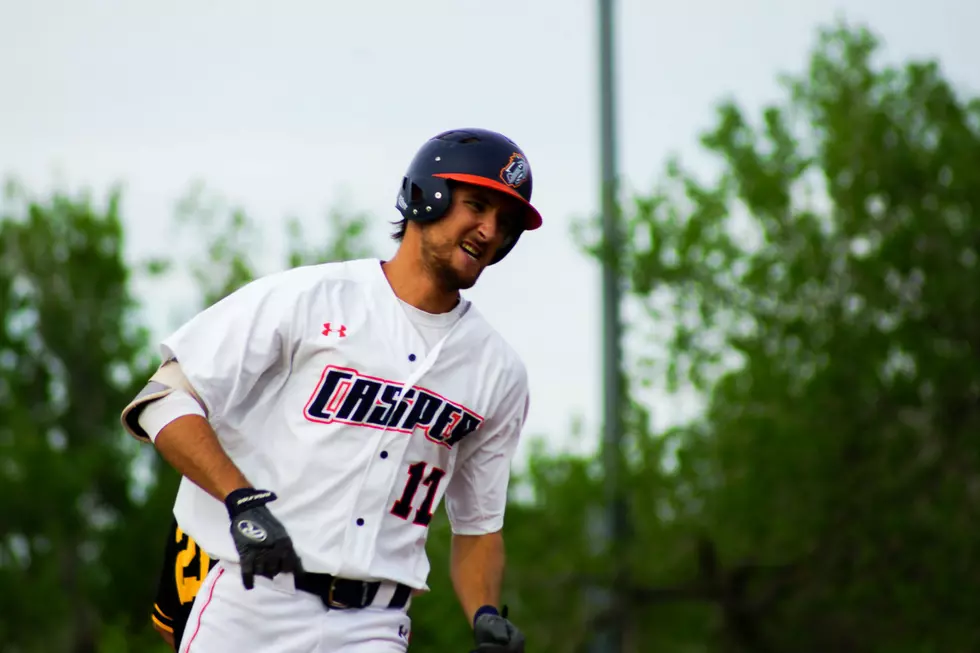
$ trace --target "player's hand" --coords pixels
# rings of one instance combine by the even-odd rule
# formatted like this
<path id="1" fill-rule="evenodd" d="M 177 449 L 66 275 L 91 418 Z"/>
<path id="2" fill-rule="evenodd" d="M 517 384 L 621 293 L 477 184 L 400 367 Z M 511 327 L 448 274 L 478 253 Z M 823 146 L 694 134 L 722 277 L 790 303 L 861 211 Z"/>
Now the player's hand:
<path id="1" fill-rule="evenodd" d="M 265 505 L 277 498 L 273 492 L 243 487 L 230 493 L 225 501 L 231 520 L 231 532 L 239 555 L 243 582 L 246 589 L 253 589 L 256 574 L 270 579 L 283 572 L 299 573 L 303 569 L 291 541 L 284 527 Z"/>
<path id="2" fill-rule="evenodd" d="M 525 649 L 525 636 L 507 618 L 506 607 L 502 615 L 490 614 L 482 614 L 474 621 L 474 638 L 476 646 L 471 653 L 523 653 Z"/>

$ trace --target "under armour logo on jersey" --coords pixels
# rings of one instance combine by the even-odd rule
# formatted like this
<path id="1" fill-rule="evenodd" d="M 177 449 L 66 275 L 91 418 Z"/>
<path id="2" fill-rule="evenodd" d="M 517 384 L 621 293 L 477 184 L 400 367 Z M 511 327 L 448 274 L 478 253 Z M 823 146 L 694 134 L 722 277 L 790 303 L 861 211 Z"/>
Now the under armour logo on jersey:
<path id="1" fill-rule="evenodd" d="M 341 324 L 338 328 L 333 328 L 330 322 L 326 322 L 328 323 L 324 323 L 323 328 L 322 335 L 328 336 L 332 333 L 336 333 L 340 337 L 346 337 L 346 326 Z"/>
<path id="2" fill-rule="evenodd" d="M 267 536 L 266 531 L 260 526 L 249 520 L 241 520 L 237 522 L 237 528 L 245 537 L 258 542 L 264 541 Z"/>
<path id="3" fill-rule="evenodd" d="M 360 374 L 354 369 L 327 366 L 304 411 L 306 419 L 321 423 L 337 422 L 348 425 L 381 428 L 409 434 L 419 428 L 430 441 L 450 448 L 481 426 L 485 418 L 464 407 L 423 388 L 411 387 L 401 396 L 404 389 L 403 384 Z"/>

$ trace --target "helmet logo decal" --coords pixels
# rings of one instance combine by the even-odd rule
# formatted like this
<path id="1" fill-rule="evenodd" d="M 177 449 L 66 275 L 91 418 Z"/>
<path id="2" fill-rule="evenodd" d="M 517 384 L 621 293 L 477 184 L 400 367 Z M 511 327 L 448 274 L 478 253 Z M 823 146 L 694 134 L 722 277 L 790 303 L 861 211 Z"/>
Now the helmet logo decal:
<path id="1" fill-rule="evenodd" d="M 515 152 L 510 157 L 508 161 L 500 171 L 500 177 L 506 185 L 516 188 L 520 186 L 528 179 L 529 171 L 529 167 L 526 159 L 522 154 Z"/>

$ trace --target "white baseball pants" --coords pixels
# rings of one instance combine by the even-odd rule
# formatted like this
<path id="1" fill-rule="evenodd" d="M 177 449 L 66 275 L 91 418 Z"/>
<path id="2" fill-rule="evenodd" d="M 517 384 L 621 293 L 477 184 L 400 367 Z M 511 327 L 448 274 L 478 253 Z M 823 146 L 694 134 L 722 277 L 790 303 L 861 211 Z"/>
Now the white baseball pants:
<path id="1" fill-rule="evenodd" d="M 293 588 L 293 574 L 280 574 L 274 579 L 256 576 L 253 589 L 245 590 L 238 565 L 221 561 L 207 575 L 194 602 L 179 648 L 180 653 L 402 653 L 407 651 L 411 621 L 405 609 L 386 608 L 387 599 L 376 600 L 377 607 L 345 610 L 327 610 L 318 596 Z"/>

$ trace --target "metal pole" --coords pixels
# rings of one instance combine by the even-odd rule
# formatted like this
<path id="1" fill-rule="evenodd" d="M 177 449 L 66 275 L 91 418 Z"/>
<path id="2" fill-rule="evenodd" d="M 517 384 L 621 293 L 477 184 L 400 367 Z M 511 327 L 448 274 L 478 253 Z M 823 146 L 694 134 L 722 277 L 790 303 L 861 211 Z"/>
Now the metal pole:
<path id="1" fill-rule="evenodd" d="M 603 459 L 605 475 L 605 513 L 603 533 L 606 552 L 614 562 L 619 559 L 618 551 L 625 534 L 625 527 L 620 488 L 620 462 L 624 404 L 622 394 L 620 294 L 619 253 L 621 249 L 621 234 L 617 193 L 616 111 L 614 63 L 613 0 L 598 0 L 599 18 L 601 179 L 603 240 L 605 245 L 602 263 L 603 327 L 603 378 L 604 408 Z M 598 653 L 619 653 L 623 646 L 622 622 L 618 619 L 624 612 L 618 608 L 617 588 L 615 584 L 600 593 L 600 603 L 612 618 L 596 635 L 594 650 Z"/>

